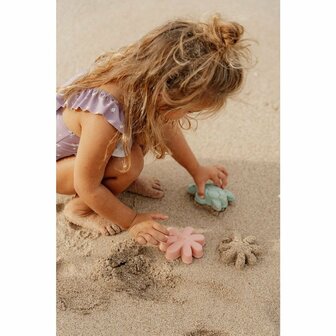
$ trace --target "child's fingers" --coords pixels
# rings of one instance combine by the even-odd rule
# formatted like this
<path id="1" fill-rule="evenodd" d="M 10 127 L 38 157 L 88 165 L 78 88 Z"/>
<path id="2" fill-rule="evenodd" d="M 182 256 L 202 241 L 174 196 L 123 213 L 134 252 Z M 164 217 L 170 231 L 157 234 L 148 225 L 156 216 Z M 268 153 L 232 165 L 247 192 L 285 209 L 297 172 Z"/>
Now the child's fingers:
<path id="1" fill-rule="evenodd" d="M 224 188 L 227 184 L 227 176 L 222 173 L 219 173 L 218 176 L 221 181 L 221 187 Z"/>
<path id="2" fill-rule="evenodd" d="M 222 180 L 222 184 L 221 188 L 224 189 L 227 185 L 228 184 L 226 180 Z"/>
<path id="3" fill-rule="evenodd" d="M 151 236 L 160 242 L 167 242 L 168 237 L 166 235 L 159 231 L 153 228 L 147 233 L 151 234 Z"/>
<path id="4" fill-rule="evenodd" d="M 151 244 L 156 245 L 158 244 L 158 241 L 153 237 L 152 236 L 152 235 L 148 233 L 144 233 L 143 235 L 147 242 Z"/>
<path id="5" fill-rule="evenodd" d="M 220 178 L 217 176 L 213 176 L 212 179 L 215 185 L 219 187 L 221 187 L 222 183 Z"/>
<path id="6" fill-rule="evenodd" d="M 161 232 L 166 235 L 169 235 L 169 232 L 166 227 L 156 222 L 154 223 L 153 224 L 153 228 Z"/>
<path id="7" fill-rule="evenodd" d="M 202 181 L 202 183 L 200 183 L 197 185 L 198 195 L 202 198 L 204 198 L 204 195 L 205 185 Z"/>
<path id="8" fill-rule="evenodd" d="M 143 234 L 138 234 L 135 240 L 139 243 L 139 244 L 144 245 L 147 243 L 146 239 L 141 235 Z"/>
<path id="9" fill-rule="evenodd" d="M 155 213 L 151 214 L 152 219 L 157 220 L 165 220 L 169 218 L 168 216 L 160 213 Z"/>
<path id="10" fill-rule="evenodd" d="M 226 180 L 227 178 L 227 177 L 224 173 L 220 172 L 219 171 L 218 176 L 219 178 L 223 180 Z"/>
<path id="11" fill-rule="evenodd" d="M 220 165 L 219 165 L 214 166 L 218 169 L 227 176 L 228 176 L 228 172 L 224 166 Z"/>

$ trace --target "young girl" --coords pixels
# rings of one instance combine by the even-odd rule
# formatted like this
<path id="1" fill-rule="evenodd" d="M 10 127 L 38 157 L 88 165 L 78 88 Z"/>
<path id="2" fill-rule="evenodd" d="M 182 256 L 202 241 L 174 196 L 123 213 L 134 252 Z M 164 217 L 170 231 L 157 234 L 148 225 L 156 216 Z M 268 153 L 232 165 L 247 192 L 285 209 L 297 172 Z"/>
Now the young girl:
<path id="1" fill-rule="evenodd" d="M 139 244 L 155 244 L 166 241 L 169 231 L 156 221 L 169 218 L 161 213 L 137 213 L 118 200 L 118 195 L 126 190 L 155 198 L 164 196 L 159 180 L 139 178 L 144 165 L 144 156 L 149 150 L 159 159 L 169 154 L 190 173 L 198 188 L 198 193 L 203 196 L 205 183 L 209 179 L 223 189 L 227 184 L 228 173 L 222 165 L 206 166 L 199 164 L 181 132 L 184 120 L 189 123 L 193 113 L 213 113 L 221 109 L 228 98 L 238 91 L 242 84 L 244 72 L 242 62 L 248 55 L 248 46 L 240 39 L 245 29 L 237 23 L 225 22 L 216 14 L 206 23 L 187 20 L 177 20 L 171 21 L 150 32 L 138 41 L 117 51 L 109 51 L 98 57 L 89 71 L 81 75 L 57 90 L 57 193 L 76 195 L 64 208 L 65 217 L 74 224 L 97 230 L 107 235 L 112 235 L 127 229 Z"/>

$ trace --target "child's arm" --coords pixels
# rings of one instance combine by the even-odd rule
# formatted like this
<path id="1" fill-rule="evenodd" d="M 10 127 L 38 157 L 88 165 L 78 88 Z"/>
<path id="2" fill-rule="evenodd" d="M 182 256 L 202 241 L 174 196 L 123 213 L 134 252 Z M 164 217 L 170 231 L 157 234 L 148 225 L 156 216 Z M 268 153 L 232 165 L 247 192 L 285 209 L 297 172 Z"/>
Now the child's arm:
<path id="1" fill-rule="evenodd" d="M 196 158 L 188 144 L 180 128 L 181 127 L 176 126 L 166 125 L 164 129 L 164 134 L 166 143 L 168 147 L 172 153 L 172 157 L 182 166 L 188 171 L 193 178 L 198 188 L 198 192 L 200 196 L 204 195 L 205 184 L 209 178 L 219 187 L 224 188 L 227 184 L 227 178 L 228 174 L 224 166 L 220 165 L 210 166 L 203 166 L 199 164 Z"/>
<path id="2" fill-rule="evenodd" d="M 167 147 L 171 150 L 173 158 L 190 173 L 191 177 L 196 172 L 200 165 L 188 144 L 179 126 L 174 127 L 170 124 L 166 124 L 164 128 L 164 134 L 165 140 Z"/>
<path id="3" fill-rule="evenodd" d="M 101 183 L 105 173 L 106 166 L 116 146 L 116 141 L 110 143 L 111 139 L 117 134 L 117 130 L 107 122 L 103 116 L 85 112 L 80 112 L 80 117 L 81 133 L 79 145 L 75 161 L 74 172 L 74 187 L 77 193 L 89 207 L 99 215 L 115 223 L 125 229 L 130 229 L 129 231 L 140 244 L 145 244 L 150 243 L 156 245 L 160 242 L 165 242 L 167 239 L 166 235 L 169 235 L 169 231 L 163 226 L 155 221 L 159 219 L 167 219 L 167 216 L 157 213 L 137 213 L 125 205 L 114 196 L 112 192 Z"/>
<path id="4" fill-rule="evenodd" d="M 75 160 L 74 173 L 74 186 L 77 193 L 89 207 L 101 216 L 106 218 L 127 229 L 136 216 L 136 212 L 126 206 L 107 188 L 101 183 L 104 176 L 106 166 L 115 148 L 116 142 L 108 145 L 110 141 L 117 132 L 115 128 L 111 126 L 103 116 L 85 112 L 80 112 L 81 135 L 79 146 Z M 105 152 L 107 147 L 109 148 L 105 159 Z"/>
<path id="5" fill-rule="evenodd" d="M 103 116 L 85 112 L 80 112 L 80 116 L 81 134 L 79 146 L 75 160 L 74 175 L 74 186 L 77 193 L 89 207 L 99 215 L 115 223 L 125 229 L 131 229 L 130 232 L 140 244 L 145 244 L 150 243 L 155 245 L 161 242 L 165 242 L 169 233 L 167 229 L 155 221 L 161 219 L 167 219 L 167 216 L 157 213 L 137 213 L 118 200 L 109 189 L 104 186 L 101 182 L 104 176 L 106 166 L 116 146 L 116 142 L 110 143 L 110 140 L 117 134 L 117 130 L 109 124 Z"/>

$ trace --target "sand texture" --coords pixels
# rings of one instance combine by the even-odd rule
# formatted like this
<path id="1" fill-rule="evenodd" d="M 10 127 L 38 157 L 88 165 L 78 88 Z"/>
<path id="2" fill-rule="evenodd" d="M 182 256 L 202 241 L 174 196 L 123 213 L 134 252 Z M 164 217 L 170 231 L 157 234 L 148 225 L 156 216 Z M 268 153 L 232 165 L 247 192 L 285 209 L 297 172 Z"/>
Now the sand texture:
<path id="1" fill-rule="evenodd" d="M 140 212 L 157 211 L 168 215 L 169 219 L 163 224 L 180 228 L 191 226 L 205 236 L 204 256 L 189 265 L 182 263 L 179 259 L 172 262 L 165 260 L 164 253 L 154 246 L 141 246 L 133 241 L 126 232 L 106 237 L 69 224 L 63 213 L 64 206 L 72 196 L 57 195 L 56 215 L 57 235 L 57 335 L 62 336 L 176 335 L 181 336 L 268 336 L 279 335 L 279 193 L 279 2 L 271 0 L 235 1 L 181 1 L 173 0 L 119 1 L 57 0 L 57 84 L 61 84 L 79 70 L 87 67 L 99 53 L 110 48 L 117 48 L 135 40 L 150 29 L 169 19 L 182 15 L 197 18 L 217 11 L 230 20 L 236 20 L 245 26 L 249 37 L 257 39 L 259 44 L 252 49 L 259 62 L 250 72 L 242 93 L 214 118 L 200 121 L 197 131 L 185 132 L 186 138 L 201 164 L 223 164 L 229 172 L 229 189 L 236 196 L 236 201 L 217 216 L 194 203 L 187 192 L 188 183 L 193 182 L 189 174 L 172 159 L 156 160 L 147 156 L 143 175 L 157 177 L 164 187 L 165 197 L 161 199 L 151 199 L 125 192 L 120 197 L 123 202 Z"/>

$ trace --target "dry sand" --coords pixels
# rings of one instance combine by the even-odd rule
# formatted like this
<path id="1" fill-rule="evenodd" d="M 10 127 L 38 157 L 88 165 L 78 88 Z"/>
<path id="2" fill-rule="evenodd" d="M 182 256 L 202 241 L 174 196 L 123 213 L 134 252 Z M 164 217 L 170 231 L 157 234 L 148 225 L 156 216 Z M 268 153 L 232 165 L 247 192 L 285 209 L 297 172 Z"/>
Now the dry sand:
<path id="1" fill-rule="evenodd" d="M 57 0 L 57 31 L 58 85 L 80 70 L 87 67 L 98 54 L 110 48 L 116 48 L 133 41 L 153 27 L 179 15 L 197 18 L 217 11 L 230 20 L 236 20 L 245 26 L 249 35 L 260 43 L 252 48 L 259 62 L 250 72 L 246 85 L 239 98 L 229 103 L 224 111 L 215 118 L 200 122 L 196 132 L 190 131 L 184 133 L 201 164 L 223 163 L 230 172 L 228 189 L 235 193 L 236 203 L 218 216 L 214 216 L 204 209 L 195 206 L 186 192 L 186 187 L 192 180 L 185 170 L 170 158 L 157 161 L 148 156 L 143 174 L 159 177 L 165 189 L 165 197 L 159 201 L 127 193 L 120 197 L 127 204 L 140 212 L 159 211 L 170 216 L 165 225 L 179 227 L 192 226 L 206 236 L 205 256 L 186 266 L 179 260 L 169 263 L 155 246 L 140 246 L 134 243 L 126 232 L 110 237 L 101 236 L 69 225 L 62 212 L 69 196 L 57 195 L 57 332 L 59 336 L 136 335 L 185 335 L 266 336 L 279 335 L 279 116 L 279 5 L 277 1 L 153 1 L 73 1 Z M 236 230 L 244 236 L 255 235 L 262 252 L 255 265 L 240 270 L 224 263 L 218 248 L 224 237 Z"/>

